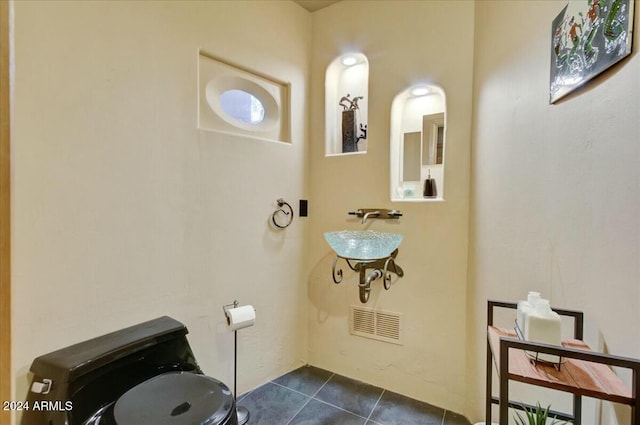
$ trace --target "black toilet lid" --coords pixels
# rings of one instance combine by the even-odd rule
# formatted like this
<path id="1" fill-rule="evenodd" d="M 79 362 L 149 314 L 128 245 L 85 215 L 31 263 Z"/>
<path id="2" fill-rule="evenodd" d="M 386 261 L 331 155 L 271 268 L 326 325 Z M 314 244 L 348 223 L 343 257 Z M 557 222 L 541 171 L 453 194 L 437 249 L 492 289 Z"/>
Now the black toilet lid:
<path id="1" fill-rule="evenodd" d="M 233 397 L 228 387 L 221 382 L 213 378 L 186 372 L 170 372 L 155 377 L 143 382 L 129 390 L 116 401 L 113 412 L 116 425 L 142 425 L 146 424 L 161 425 L 213 425 L 224 424 L 226 418 L 230 416 L 233 405 Z"/>

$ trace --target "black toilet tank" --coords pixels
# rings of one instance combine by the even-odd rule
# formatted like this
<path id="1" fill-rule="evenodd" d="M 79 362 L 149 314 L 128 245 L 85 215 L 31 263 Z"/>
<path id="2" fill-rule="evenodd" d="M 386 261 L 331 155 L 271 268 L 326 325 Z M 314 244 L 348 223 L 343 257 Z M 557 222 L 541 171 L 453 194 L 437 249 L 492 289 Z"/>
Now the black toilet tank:
<path id="1" fill-rule="evenodd" d="M 111 405 L 130 389 L 156 376 L 171 372 L 186 372 L 202 374 L 186 338 L 187 328 L 180 322 L 165 316 L 117 331 L 46 354 L 34 359 L 30 369 L 34 376 L 26 401 L 29 409 L 23 411 L 21 425 L 80 425 L 92 423 L 91 418 Z"/>

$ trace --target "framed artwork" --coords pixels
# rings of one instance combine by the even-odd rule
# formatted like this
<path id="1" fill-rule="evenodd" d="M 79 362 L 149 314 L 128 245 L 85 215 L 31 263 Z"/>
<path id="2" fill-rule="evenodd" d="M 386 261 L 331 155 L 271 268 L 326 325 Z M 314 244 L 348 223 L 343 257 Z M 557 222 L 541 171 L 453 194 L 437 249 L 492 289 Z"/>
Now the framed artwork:
<path id="1" fill-rule="evenodd" d="M 616 63 L 631 53 L 634 16 L 634 0 L 580 0 L 569 2 L 552 22 L 550 77 L 550 104 L 555 102 Z"/>

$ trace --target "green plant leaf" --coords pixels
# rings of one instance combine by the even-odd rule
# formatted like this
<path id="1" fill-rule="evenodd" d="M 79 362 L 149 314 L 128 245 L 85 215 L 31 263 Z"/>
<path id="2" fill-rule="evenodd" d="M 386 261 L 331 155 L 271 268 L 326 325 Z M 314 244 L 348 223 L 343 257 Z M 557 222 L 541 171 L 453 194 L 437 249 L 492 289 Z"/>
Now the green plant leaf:
<path id="1" fill-rule="evenodd" d="M 519 412 L 516 412 L 516 416 L 514 418 L 517 425 L 527 425 L 527 423 L 523 417 L 521 416 Z"/>
<path id="2" fill-rule="evenodd" d="M 545 408 L 543 408 L 538 401 L 535 407 L 528 408 L 522 404 L 521 405 L 526 417 L 526 419 L 519 412 L 515 412 L 515 416 L 513 418 L 517 425 L 559 425 L 567 423 L 559 421 L 556 417 L 549 417 L 550 409 L 550 404 Z M 548 418 L 552 422 L 547 423 Z"/>

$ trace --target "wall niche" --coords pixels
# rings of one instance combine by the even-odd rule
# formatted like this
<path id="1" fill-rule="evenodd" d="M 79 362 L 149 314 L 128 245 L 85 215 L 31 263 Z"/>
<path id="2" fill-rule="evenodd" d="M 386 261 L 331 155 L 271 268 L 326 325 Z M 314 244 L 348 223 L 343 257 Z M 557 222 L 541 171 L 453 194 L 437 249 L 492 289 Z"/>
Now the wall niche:
<path id="1" fill-rule="evenodd" d="M 394 98 L 391 110 L 390 141 L 390 197 L 392 201 L 419 202 L 444 200 L 444 175 L 446 128 L 446 105 L 444 92 L 439 86 L 422 84 L 405 89 Z"/>
<path id="2" fill-rule="evenodd" d="M 368 88 L 369 64 L 365 55 L 361 53 L 347 53 L 333 60 L 327 69 L 325 79 L 325 156 L 352 154 L 364 154 L 367 150 L 368 100 Z"/>

